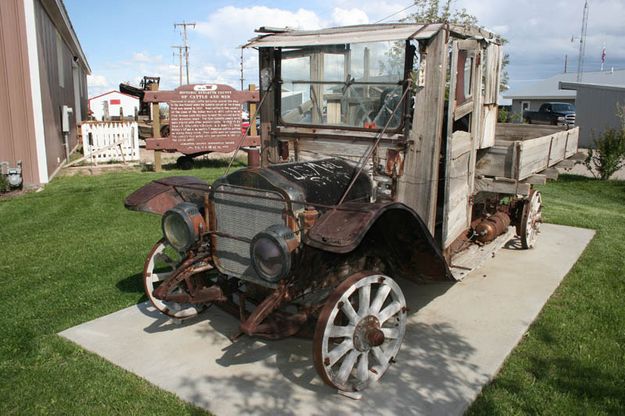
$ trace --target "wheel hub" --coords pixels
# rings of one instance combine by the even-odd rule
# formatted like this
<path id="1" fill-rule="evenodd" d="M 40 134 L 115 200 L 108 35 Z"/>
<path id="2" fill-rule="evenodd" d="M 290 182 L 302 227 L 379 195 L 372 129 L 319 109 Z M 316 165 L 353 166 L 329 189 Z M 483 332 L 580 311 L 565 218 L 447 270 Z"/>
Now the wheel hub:
<path id="1" fill-rule="evenodd" d="M 385 340 L 384 334 L 380 329 L 379 321 L 375 316 L 369 315 L 364 318 L 355 326 L 353 338 L 354 347 L 359 351 L 363 352 L 368 351 L 372 348 L 383 344 Z"/>

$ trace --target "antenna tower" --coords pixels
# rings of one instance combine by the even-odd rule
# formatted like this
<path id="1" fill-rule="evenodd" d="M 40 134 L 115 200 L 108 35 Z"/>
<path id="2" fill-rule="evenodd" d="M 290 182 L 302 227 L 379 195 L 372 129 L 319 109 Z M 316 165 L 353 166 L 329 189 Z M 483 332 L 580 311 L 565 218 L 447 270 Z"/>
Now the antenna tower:
<path id="1" fill-rule="evenodd" d="M 585 50 L 586 39 L 588 18 L 588 1 L 585 1 L 583 12 L 583 15 L 581 31 L 579 51 L 577 72 L 577 76 L 576 81 L 581 83 L 583 75 L 583 69 Z"/>

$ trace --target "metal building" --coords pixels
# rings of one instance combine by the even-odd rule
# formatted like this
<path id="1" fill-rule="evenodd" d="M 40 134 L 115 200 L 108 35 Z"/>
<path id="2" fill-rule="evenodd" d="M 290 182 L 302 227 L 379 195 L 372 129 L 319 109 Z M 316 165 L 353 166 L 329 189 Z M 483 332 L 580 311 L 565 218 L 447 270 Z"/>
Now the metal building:
<path id="1" fill-rule="evenodd" d="M 64 6 L 62 0 L 1 0 L 0 5 L 0 104 L 0 160 L 15 166 L 18 161 L 22 161 L 24 186 L 36 186 L 47 183 L 64 163 L 68 152 L 77 145 L 76 122 L 85 119 L 87 115 L 87 84 L 86 77 L 91 71 Z"/>
<path id="2" fill-rule="evenodd" d="M 543 103 L 550 102 L 560 102 L 572 104 L 576 104 L 576 91 L 566 90 L 559 89 L 559 83 L 562 82 L 566 83 L 575 82 L 577 73 L 570 73 L 560 73 L 546 79 L 522 85 L 503 94 L 504 98 L 512 99 L 512 113 L 522 115 L 524 111 L 537 111 Z M 589 84 L 612 85 L 625 85 L 625 70 L 615 70 L 611 71 L 597 71 L 584 73 L 584 82 Z"/>
<path id="3" fill-rule="evenodd" d="M 563 90 L 572 90 L 577 91 L 576 106 L 576 124 L 580 127 L 579 144 L 580 147 L 593 147 L 593 139 L 600 136 L 607 128 L 622 128 L 622 121 L 619 117 L 617 109 L 617 105 L 621 107 L 625 106 L 625 84 L 621 86 L 592 84 L 588 83 L 564 82 L 559 82 L 559 88 Z"/>

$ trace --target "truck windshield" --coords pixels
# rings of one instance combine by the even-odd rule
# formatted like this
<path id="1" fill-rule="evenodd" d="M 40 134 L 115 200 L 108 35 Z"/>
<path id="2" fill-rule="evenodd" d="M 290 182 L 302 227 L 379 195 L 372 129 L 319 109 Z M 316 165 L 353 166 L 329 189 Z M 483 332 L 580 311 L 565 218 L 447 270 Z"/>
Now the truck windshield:
<path id="1" fill-rule="evenodd" d="M 281 63 L 281 119 L 283 124 L 296 124 L 364 128 L 382 130 L 388 121 L 390 131 L 400 127 L 402 108 L 392 114 L 402 96 L 405 50 L 403 41 L 388 41 L 383 42 L 360 43 L 290 49 L 283 49 Z"/>
<path id="2" fill-rule="evenodd" d="M 552 104 L 552 111 L 557 112 L 562 112 L 575 111 L 575 109 L 574 105 L 570 104 L 562 103 L 555 103 L 557 104 Z"/>

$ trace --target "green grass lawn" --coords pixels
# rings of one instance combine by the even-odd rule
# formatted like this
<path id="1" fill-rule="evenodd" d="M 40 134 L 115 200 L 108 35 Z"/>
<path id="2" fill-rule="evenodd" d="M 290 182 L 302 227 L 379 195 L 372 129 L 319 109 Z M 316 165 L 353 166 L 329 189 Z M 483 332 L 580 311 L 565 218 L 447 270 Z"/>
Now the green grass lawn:
<path id="1" fill-rule="evenodd" d="M 193 406 L 57 336 L 58 332 L 144 300 L 140 275 L 145 255 L 151 246 L 160 236 L 159 217 L 124 210 L 122 199 L 144 183 L 159 177 L 186 172 L 172 171 L 163 173 L 119 173 L 88 177 L 59 177 L 42 191 L 0 202 L 0 335 L 0 415 L 61 414 L 205 414 Z M 522 342 L 510 357 L 499 375 L 469 411 L 475 414 L 543 413 L 625 414 L 625 182 L 602 182 L 574 177 L 565 177 L 543 188 L 546 221 L 597 229 L 597 235 Z M 224 167 L 204 167 L 191 172 L 211 182 L 223 172 Z"/>
<path id="2" fill-rule="evenodd" d="M 484 389 L 481 395 L 469 410 L 468 414 L 548 414 L 625 415 L 625 181 L 604 182 L 575 176 L 562 176 L 560 180 L 542 187 L 545 222 L 596 229 L 596 236 L 532 325 L 523 340 L 512 353 L 493 382 Z"/>

